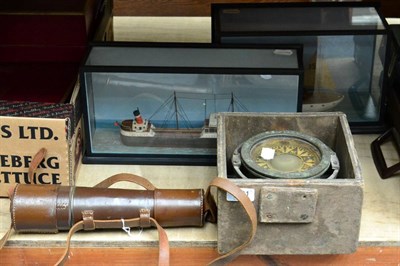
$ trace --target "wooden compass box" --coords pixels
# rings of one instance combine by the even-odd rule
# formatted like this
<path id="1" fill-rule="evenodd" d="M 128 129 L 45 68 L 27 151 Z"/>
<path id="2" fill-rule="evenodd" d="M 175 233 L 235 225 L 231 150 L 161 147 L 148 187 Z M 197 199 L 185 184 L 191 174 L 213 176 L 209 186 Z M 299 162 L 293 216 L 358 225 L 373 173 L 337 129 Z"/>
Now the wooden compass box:
<path id="1" fill-rule="evenodd" d="M 328 113 L 220 113 L 218 117 L 218 142 L 217 164 L 218 176 L 231 179 L 247 193 L 255 205 L 258 217 L 258 228 L 253 242 L 244 250 L 243 254 L 339 254 L 355 252 L 358 244 L 363 196 L 363 181 L 360 165 L 346 116 L 342 113 Z M 254 135 L 270 130 L 292 130 L 316 137 L 323 142 L 337 154 L 340 164 L 340 170 L 336 179 L 285 179 L 240 179 L 235 176 L 231 161 L 232 154 L 239 145 Z M 225 253 L 247 240 L 251 226 L 244 211 L 237 202 L 231 200 L 224 191 L 218 191 L 218 248 L 220 253 Z"/>

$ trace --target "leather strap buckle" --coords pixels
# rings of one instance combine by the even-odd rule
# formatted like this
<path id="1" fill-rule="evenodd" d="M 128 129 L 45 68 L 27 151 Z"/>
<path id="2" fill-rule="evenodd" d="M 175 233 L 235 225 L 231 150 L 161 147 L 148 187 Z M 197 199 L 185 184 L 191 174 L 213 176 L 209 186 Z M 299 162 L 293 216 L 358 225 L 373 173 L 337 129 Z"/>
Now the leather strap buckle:
<path id="1" fill-rule="evenodd" d="M 142 228 L 147 228 L 151 227 L 150 216 L 150 210 L 148 209 L 140 209 L 140 213 L 139 226 Z"/>
<path id="2" fill-rule="evenodd" d="M 95 225 L 93 217 L 94 217 L 94 211 L 92 210 L 85 210 L 83 211 L 82 212 L 83 228 L 86 232 L 87 231 L 95 230 Z"/>

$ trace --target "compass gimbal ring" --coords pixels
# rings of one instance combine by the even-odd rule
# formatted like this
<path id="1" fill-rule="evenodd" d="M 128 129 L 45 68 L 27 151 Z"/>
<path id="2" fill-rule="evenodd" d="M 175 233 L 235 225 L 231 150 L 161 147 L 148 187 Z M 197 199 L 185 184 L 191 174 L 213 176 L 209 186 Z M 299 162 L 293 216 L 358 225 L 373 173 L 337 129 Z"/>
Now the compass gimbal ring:
<path id="1" fill-rule="evenodd" d="M 330 148 L 317 138 L 295 131 L 269 131 L 254 136 L 242 143 L 234 152 L 232 158 L 232 163 L 235 170 L 240 177 L 245 178 L 249 177 L 260 178 L 291 179 L 309 179 L 318 178 L 331 179 L 336 178 L 340 168 L 338 159 L 335 153 Z M 263 157 L 265 150 L 270 158 Z"/>

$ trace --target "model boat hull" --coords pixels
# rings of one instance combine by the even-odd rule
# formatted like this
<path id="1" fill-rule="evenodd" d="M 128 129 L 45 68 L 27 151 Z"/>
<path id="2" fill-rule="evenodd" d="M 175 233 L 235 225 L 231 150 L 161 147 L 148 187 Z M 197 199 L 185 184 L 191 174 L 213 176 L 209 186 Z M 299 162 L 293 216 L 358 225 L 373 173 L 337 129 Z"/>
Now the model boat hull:
<path id="1" fill-rule="evenodd" d="M 130 130 L 132 124 L 132 120 L 124 120 L 121 125 L 120 134 L 121 140 L 124 145 L 131 146 L 137 146 L 181 148 L 216 148 L 216 138 L 204 133 L 204 130 L 200 128 L 190 129 L 157 128 L 154 128 L 150 123 L 144 131 L 138 132 Z"/>
<path id="2" fill-rule="evenodd" d="M 345 96 L 341 94 L 334 91 L 326 90 L 318 92 L 315 92 L 310 96 L 306 98 L 303 100 L 302 111 L 305 112 L 320 112 L 327 111 L 334 108 L 335 107 L 339 104 L 341 103 Z"/>
<path id="3" fill-rule="evenodd" d="M 123 144 L 129 146 L 137 146 L 160 147 L 187 148 L 216 148 L 216 138 L 201 138 L 201 131 L 195 132 L 191 130 L 189 132 L 185 132 L 177 129 L 175 133 L 170 130 L 166 131 L 156 131 L 154 136 L 130 136 L 121 132 L 120 136 Z"/>

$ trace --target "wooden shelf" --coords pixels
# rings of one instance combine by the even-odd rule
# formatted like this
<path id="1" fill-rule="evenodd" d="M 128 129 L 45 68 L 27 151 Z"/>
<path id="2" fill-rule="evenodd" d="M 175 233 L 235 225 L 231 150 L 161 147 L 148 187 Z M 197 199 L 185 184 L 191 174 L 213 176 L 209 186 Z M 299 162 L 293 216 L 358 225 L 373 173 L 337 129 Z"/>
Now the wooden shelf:
<path id="1" fill-rule="evenodd" d="M 400 247 L 360 247 L 355 253 L 342 255 L 279 255 L 269 256 L 265 255 L 255 256 L 241 255 L 228 265 L 234 266 L 247 265 L 257 266 L 268 265 L 289 265 L 304 266 L 337 265 L 398 265 L 400 262 Z M 66 264 L 67 265 L 157 265 L 158 252 L 157 248 L 72 248 L 70 257 Z M 59 248 L 4 248 L 0 253 L 1 265 L 51 265 L 55 263 L 62 254 L 63 249 Z M 170 264 L 176 266 L 205 265 L 219 256 L 214 248 L 172 248 L 170 256 Z"/>

